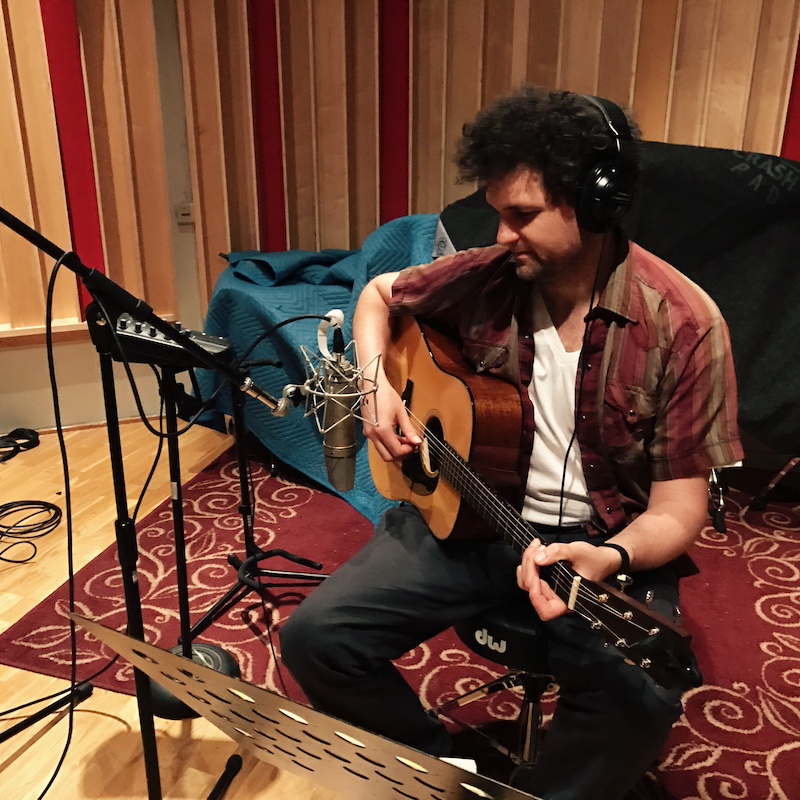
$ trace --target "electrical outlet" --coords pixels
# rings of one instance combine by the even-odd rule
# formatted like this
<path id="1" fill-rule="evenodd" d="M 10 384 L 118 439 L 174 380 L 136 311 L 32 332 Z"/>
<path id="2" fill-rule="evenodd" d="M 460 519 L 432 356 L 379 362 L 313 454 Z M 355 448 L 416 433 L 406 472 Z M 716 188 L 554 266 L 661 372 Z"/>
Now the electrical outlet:
<path id="1" fill-rule="evenodd" d="M 174 206 L 174 211 L 178 225 L 194 225 L 193 203 L 179 203 Z"/>

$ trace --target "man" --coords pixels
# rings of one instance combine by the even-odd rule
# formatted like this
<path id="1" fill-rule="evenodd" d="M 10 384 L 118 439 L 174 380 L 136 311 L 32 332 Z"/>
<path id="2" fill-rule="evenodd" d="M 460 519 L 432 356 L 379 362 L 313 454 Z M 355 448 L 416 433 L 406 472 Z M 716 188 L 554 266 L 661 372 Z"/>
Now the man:
<path id="1" fill-rule="evenodd" d="M 562 560 L 588 580 L 603 580 L 622 572 L 632 574 L 635 595 L 669 617 L 677 616 L 677 583 L 685 571 L 686 552 L 706 521 L 709 470 L 740 460 L 735 385 L 726 326 L 713 302 L 683 275 L 622 237 L 616 225 L 627 207 L 635 176 L 635 145 L 622 110 L 596 98 L 526 87 L 483 110 L 465 130 L 457 159 L 462 177 L 482 184 L 500 219 L 496 246 L 443 257 L 431 264 L 377 277 L 362 291 L 353 324 L 362 364 L 391 348 L 391 316 L 409 314 L 435 321 L 451 332 L 476 370 L 518 387 L 523 421 L 516 500 L 524 518 L 555 542 L 528 546 L 521 560 L 503 540 L 459 541 L 434 539 L 418 512 L 410 504 L 387 512 L 367 546 L 312 594 L 291 617 L 282 634 L 284 660 L 315 707 L 430 753 L 447 756 L 451 745 L 446 729 L 425 711 L 390 661 L 461 619 L 526 592 L 546 629 L 550 667 L 559 686 L 558 706 L 536 763 L 516 771 L 514 784 L 548 800 L 621 798 L 653 763 L 681 710 L 680 692 L 664 690 L 612 648 L 557 596 L 538 570 Z M 373 404 L 377 425 L 364 427 L 373 447 L 385 462 L 405 458 L 420 447 L 422 439 L 397 392 L 381 374 Z"/>

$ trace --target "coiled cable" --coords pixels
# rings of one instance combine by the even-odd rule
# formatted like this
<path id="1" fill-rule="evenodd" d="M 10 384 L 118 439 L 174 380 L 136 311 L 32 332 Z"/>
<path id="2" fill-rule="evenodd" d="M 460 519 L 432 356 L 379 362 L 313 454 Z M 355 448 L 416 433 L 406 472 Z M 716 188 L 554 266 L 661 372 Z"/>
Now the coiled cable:
<path id="1" fill-rule="evenodd" d="M 61 523 L 62 511 L 58 506 L 45 501 L 31 500 L 19 500 L 0 504 L 0 561 L 19 564 L 31 561 L 36 556 L 37 548 L 33 540 L 40 538 L 51 532 Z M 11 551 L 18 552 L 18 547 L 26 547 L 30 549 L 25 557 L 10 557 L 6 555 Z"/>

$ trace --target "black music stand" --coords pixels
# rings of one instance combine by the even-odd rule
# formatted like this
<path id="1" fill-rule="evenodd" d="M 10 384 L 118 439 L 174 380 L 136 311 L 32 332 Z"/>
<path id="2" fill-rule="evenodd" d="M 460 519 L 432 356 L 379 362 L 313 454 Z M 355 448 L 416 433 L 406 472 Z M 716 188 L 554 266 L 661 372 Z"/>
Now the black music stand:
<path id="1" fill-rule="evenodd" d="M 470 772 L 424 753 L 364 730 L 292 701 L 269 691 L 221 674 L 73 614 L 73 619 L 155 681 L 163 682 L 184 702 L 256 757 L 283 770 L 317 782 L 340 793 L 349 800 L 386 800 L 392 798 L 416 800 L 524 800 L 533 796 L 522 791 Z"/>

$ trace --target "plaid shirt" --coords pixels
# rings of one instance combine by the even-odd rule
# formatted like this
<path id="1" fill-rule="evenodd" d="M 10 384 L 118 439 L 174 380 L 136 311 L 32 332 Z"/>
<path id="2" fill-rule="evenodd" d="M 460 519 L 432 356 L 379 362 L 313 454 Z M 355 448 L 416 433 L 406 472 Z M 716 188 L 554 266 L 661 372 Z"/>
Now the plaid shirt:
<path id="1" fill-rule="evenodd" d="M 728 328 L 715 304 L 702 289 L 665 262 L 631 242 L 628 253 L 613 272 L 587 319 L 589 328 L 576 383 L 577 435 L 584 474 L 594 510 L 594 532 L 609 536 L 625 526 L 647 507 L 651 482 L 695 476 L 714 468 L 737 463 L 742 457 L 737 424 L 737 395 Z M 448 255 L 428 265 L 407 268 L 400 273 L 392 288 L 391 314 L 412 314 L 444 323 L 461 337 L 463 353 L 477 369 L 511 382 L 518 387 L 523 416 L 523 433 L 518 464 L 517 504 L 521 507 L 535 431 L 534 412 L 527 389 L 532 377 L 533 355 L 531 282 L 518 279 L 510 251 L 499 245 Z"/>

